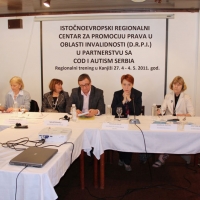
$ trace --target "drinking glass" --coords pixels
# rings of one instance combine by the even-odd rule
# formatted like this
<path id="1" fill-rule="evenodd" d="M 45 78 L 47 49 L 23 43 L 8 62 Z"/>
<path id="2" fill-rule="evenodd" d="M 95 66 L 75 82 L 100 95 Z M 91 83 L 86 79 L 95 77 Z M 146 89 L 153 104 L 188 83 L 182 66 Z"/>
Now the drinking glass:
<path id="1" fill-rule="evenodd" d="M 116 112 L 119 118 L 118 121 L 120 121 L 120 117 L 122 113 L 122 107 L 117 107 Z"/>
<path id="2" fill-rule="evenodd" d="M 162 117 L 161 120 L 164 121 L 163 115 L 165 114 L 165 110 L 161 108 L 160 111 Z"/>
<path id="3" fill-rule="evenodd" d="M 20 112 L 25 113 L 25 109 L 26 111 L 25 106 L 26 105 L 21 105 L 20 108 Z"/>

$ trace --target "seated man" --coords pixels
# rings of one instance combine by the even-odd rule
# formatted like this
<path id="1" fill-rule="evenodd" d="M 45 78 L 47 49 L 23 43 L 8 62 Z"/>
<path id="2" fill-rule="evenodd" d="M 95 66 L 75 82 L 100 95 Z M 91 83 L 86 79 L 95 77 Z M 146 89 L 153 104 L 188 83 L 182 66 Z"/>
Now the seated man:
<path id="1" fill-rule="evenodd" d="M 102 90 L 97 88 L 92 85 L 91 80 L 88 74 L 81 74 L 78 79 L 78 81 L 79 87 L 77 88 L 72 89 L 72 91 L 68 105 L 67 111 L 70 112 L 70 109 L 73 103 L 74 105 L 75 103 L 77 111 L 76 109 L 77 114 L 80 114 L 88 111 L 89 113 L 85 116 L 93 116 L 103 114 L 105 114 L 105 106 L 103 92 Z"/>

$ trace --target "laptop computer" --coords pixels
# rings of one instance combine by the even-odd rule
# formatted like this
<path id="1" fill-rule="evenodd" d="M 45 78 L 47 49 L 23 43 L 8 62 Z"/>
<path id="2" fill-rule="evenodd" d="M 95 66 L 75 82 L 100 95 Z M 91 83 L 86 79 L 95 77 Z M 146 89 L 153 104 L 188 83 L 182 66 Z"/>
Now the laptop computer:
<path id="1" fill-rule="evenodd" d="M 44 166 L 58 151 L 58 149 L 43 148 L 39 147 L 29 147 L 17 156 L 10 160 L 9 164 L 13 165 L 26 166 L 36 167 L 40 168 Z"/>

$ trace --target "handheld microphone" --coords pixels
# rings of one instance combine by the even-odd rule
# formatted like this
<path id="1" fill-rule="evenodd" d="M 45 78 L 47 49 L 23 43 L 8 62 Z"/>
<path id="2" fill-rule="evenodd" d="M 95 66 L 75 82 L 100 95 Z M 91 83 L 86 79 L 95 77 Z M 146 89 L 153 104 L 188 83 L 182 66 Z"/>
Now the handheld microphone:
<path id="1" fill-rule="evenodd" d="M 129 122 L 129 124 L 140 124 L 140 123 L 139 119 L 136 119 L 135 109 L 134 96 L 132 93 L 131 98 L 133 101 L 133 105 L 134 115 L 134 119 L 130 119 Z"/>

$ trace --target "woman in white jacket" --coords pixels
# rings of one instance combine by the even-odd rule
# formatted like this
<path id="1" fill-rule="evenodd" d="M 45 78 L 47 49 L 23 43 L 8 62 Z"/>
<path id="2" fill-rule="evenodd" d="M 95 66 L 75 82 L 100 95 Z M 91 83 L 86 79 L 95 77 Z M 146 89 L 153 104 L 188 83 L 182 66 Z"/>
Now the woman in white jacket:
<path id="1" fill-rule="evenodd" d="M 172 92 L 166 95 L 163 103 L 160 110 L 158 110 L 158 114 L 161 114 L 160 111 L 164 114 L 168 115 L 181 116 L 194 116 L 194 108 L 192 104 L 191 98 L 186 94 L 184 92 L 187 88 L 183 78 L 179 76 L 176 76 L 173 80 L 170 85 L 170 90 L 171 88 Z M 170 156 L 167 154 L 161 154 L 158 159 L 152 166 L 157 168 L 161 166 L 165 163 L 165 160 Z M 188 162 L 186 163 L 190 163 L 190 155 L 182 155 L 182 157 Z"/>

